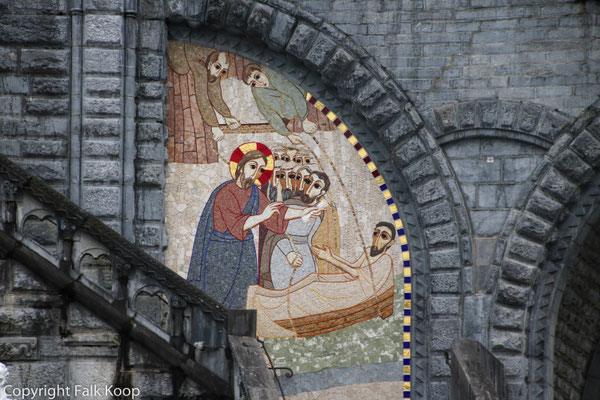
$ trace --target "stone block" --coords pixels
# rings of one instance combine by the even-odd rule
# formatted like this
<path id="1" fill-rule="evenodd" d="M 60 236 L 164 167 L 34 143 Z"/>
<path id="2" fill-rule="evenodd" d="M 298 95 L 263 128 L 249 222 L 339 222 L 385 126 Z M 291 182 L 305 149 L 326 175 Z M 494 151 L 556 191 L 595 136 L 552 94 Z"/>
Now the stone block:
<path id="1" fill-rule="evenodd" d="M 116 187 L 83 187 L 82 208 L 98 217 L 119 217 L 121 213 L 121 193 L 120 188 Z"/>
<path id="2" fill-rule="evenodd" d="M 566 148 L 559 156 L 555 164 L 555 168 L 562 172 L 566 176 L 572 180 L 579 183 L 585 183 L 593 178 L 593 170 L 591 166 L 587 164 L 572 151 Z"/>
<path id="3" fill-rule="evenodd" d="M 267 40 L 269 47 L 279 50 L 283 48 L 287 43 L 292 34 L 292 31 L 296 22 L 295 18 L 294 18 L 287 14 L 280 11 L 279 10 L 276 14 L 270 29 Z"/>
<path id="4" fill-rule="evenodd" d="M 142 144 L 137 146 L 137 160 L 141 162 L 154 162 L 158 163 L 162 165 L 164 163 L 166 150 L 164 145 L 161 143 L 150 143 L 146 144 Z"/>
<path id="5" fill-rule="evenodd" d="M 35 45 L 39 46 L 54 45 L 68 45 L 70 41 L 70 17 L 59 16 L 29 15 L 17 14 L 12 15 L 0 15 L 0 36 L 4 44 Z"/>
<path id="6" fill-rule="evenodd" d="M 29 83 L 26 77 L 22 77 L 7 76 L 0 78 L 0 94 L 29 94 Z"/>
<path id="7" fill-rule="evenodd" d="M 322 68 L 321 73 L 331 80 L 336 80 L 341 75 L 345 73 L 350 67 L 354 61 L 354 57 L 347 51 L 343 47 L 338 47 L 329 58 L 326 63 L 324 67 Z"/>
<path id="8" fill-rule="evenodd" d="M 568 203 L 571 199 L 577 190 L 577 186 L 569 181 L 564 177 L 559 174 L 555 169 L 550 169 L 546 174 L 543 179 L 541 185 L 544 191 L 551 195 L 560 201 L 564 203 Z"/>
<path id="9" fill-rule="evenodd" d="M 452 269 L 456 269 L 460 267 L 460 255 L 458 249 L 450 249 L 446 250 L 436 250 L 430 251 L 429 255 L 430 259 L 430 270 Z"/>
<path id="10" fill-rule="evenodd" d="M 165 14 L 164 13 L 164 3 L 160 1 L 148 0 L 139 0 L 138 5 L 138 16 L 147 19 L 163 19 Z"/>
<path id="11" fill-rule="evenodd" d="M 434 381 L 430 383 L 430 395 L 431 400 L 449 400 L 449 386 L 447 382 Z"/>
<path id="12" fill-rule="evenodd" d="M 380 134 L 386 144 L 390 146 L 394 145 L 400 141 L 407 138 L 415 133 L 415 127 L 409 117 L 405 114 L 400 114 L 395 120 L 389 127 L 381 131 L 380 130 Z"/>
<path id="13" fill-rule="evenodd" d="M 26 336 L 49 335 L 57 335 L 60 321 L 60 310 L 56 309 L 17 308 L 11 307 L 4 307 L 0 309 L 0 334 L 3 336 Z"/>
<path id="14" fill-rule="evenodd" d="M 456 107 L 457 109 L 458 121 L 461 129 L 465 129 L 474 128 L 477 124 L 477 103 L 473 101 L 468 102 L 464 102 L 458 103 Z"/>
<path id="15" fill-rule="evenodd" d="M 44 116 L 48 115 L 52 116 L 61 115 L 67 115 L 69 112 L 69 100 L 58 99 L 54 99 L 36 98 L 29 97 L 26 101 L 25 106 L 25 110 L 27 114 Z"/>
<path id="16" fill-rule="evenodd" d="M 522 182 L 528 179 L 540 161 L 540 158 L 534 158 L 524 157 L 522 158 L 506 158 L 502 160 L 503 172 L 503 181 L 508 182 Z"/>
<path id="17" fill-rule="evenodd" d="M 117 137 L 121 136 L 122 131 L 120 119 L 101 119 L 85 118 L 83 125 L 83 133 L 85 137 L 96 137 L 98 138 Z"/>
<path id="18" fill-rule="evenodd" d="M 519 184 L 504 184 L 482 185 L 478 185 L 478 203 L 479 207 L 488 208 L 509 208 L 515 206 L 521 198 L 528 185 L 524 183 Z"/>
<path id="19" fill-rule="evenodd" d="M 135 228 L 135 232 L 136 244 L 140 246 L 151 247 L 157 246 L 161 246 L 162 242 L 163 232 L 163 228 L 159 225 L 143 224 L 145 225 L 137 225 Z"/>
<path id="20" fill-rule="evenodd" d="M 434 110 L 436 118 L 442 133 L 446 133 L 454 131 L 458 129 L 459 127 L 456 117 L 454 105 L 450 104 Z"/>
<path id="21" fill-rule="evenodd" d="M 434 377 L 450 377 L 450 370 L 449 366 L 446 362 L 445 357 L 437 356 L 431 356 L 430 359 L 430 363 L 431 375 Z"/>
<path id="22" fill-rule="evenodd" d="M 24 140 L 21 144 L 21 150 L 24 156 L 39 157 L 65 157 L 68 153 L 68 147 L 66 142 L 61 140 Z"/>
<path id="23" fill-rule="evenodd" d="M 439 179 L 433 179 L 422 184 L 418 186 L 413 189 L 413 193 L 418 203 L 422 205 L 438 200 L 446 196 L 444 188 Z"/>
<path id="24" fill-rule="evenodd" d="M 117 116 L 122 113 L 122 109 L 121 98 L 110 98 L 84 97 L 83 104 L 83 109 L 84 113 L 88 115 L 101 116 Z"/>
<path id="25" fill-rule="evenodd" d="M 144 388 L 144 397 L 149 398 L 161 398 L 173 396 L 174 392 L 172 375 L 168 373 L 146 372 L 138 371 L 140 372 L 131 373 L 131 381 L 132 387 Z"/>
<path id="26" fill-rule="evenodd" d="M 155 220 L 162 221 L 164 218 L 164 193 L 162 189 L 139 188 L 141 189 L 136 191 L 136 215 L 138 220 L 145 221 Z"/>
<path id="27" fill-rule="evenodd" d="M 103 389 L 114 384 L 113 389 L 117 387 L 124 387 L 120 385 L 114 385 L 117 375 L 120 371 L 116 365 L 116 360 L 104 360 L 100 359 L 82 360 L 69 360 L 70 379 L 69 382 L 72 387 L 89 387 L 92 383 L 98 387 Z M 82 396 L 83 390 L 74 397 L 76 400 L 94 396 Z M 73 389 L 72 393 L 75 394 Z"/>
<path id="28" fill-rule="evenodd" d="M 385 91 L 382 87 L 377 80 L 373 79 L 367 83 L 359 90 L 355 99 L 355 104 L 356 104 L 363 109 L 371 108 L 373 105 L 385 95 Z"/>
<path id="29" fill-rule="evenodd" d="M 299 23 L 294 30 L 290 39 L 287 44 L 286 49 L 289 53 L 299 58 L 304 58 L 305 55 L 309 48 L 309 45 L 314 41 L 317 34 L 316 30 L 308 25 L 301 23 Z"/>
<path id="30" fill-rule="evenodd" d="M 358 63 L 355 63 L 353 69 L 351 69 L 349 73 L 345 75 L 341 75 L 341 79 L 335 80 L 335 84 L 338 89 L 338 94 L 345 99 L 350 99 L 354 97 L 359 89 L 367 83 L 371 77 L 371 75 L 365 67 Z"/>
<path id="31" fill-rule="evenodd" d="M 567 117 L 554 113 L 546 112 L 543 117 L 537 132 L 538 135 L 542 137 L 551 142 L 555 141 L 559 134 L 571 121 Z"/>
<path id="32" fill-rule="evenodd" d="M 247 21 L 250 10 L 252 7 L 252 2 L 249 0 L 228 0 L 228 6 L 227 14 L 225 20 L 225 26 L 232 30 L 237 31 L 244 32 L 246 31 Z"/>
<path id="33" fill-rule="evenodd" d="M 401 112 L 401 107 L 396 103 L 397 102 L 389 97 L 385 98 L 378 104 L 368 111 L 364 111 L 367 121 L 368 126 L 374 129 L 378 129 L 388 124 L 391 120 L 396 118 Z"/>
<path id="34" fill-rule="evenodd" d="M 446 245 L 457 245 L 457 234 L 455 226 L 452 224 L 449 224 L 438 227 L 425 229 L 425 233 L 428 241 L 429 246 Z"/>
<path id="35" fill-rule="evenodd" d="M 140 48 L 154 51 L 162 51 L 166 44 L 166 29 L 164 21 L 158 20 L 142 20 L 139 24 L 139 31 L 138 35 L 139 45 Z"/>
<path id="36" fill-rule="evenodd" d="M 119 0 L 84 0 L 84 10 L 107 11 L 123 11 L 123 2 Z"/>
<path id="37" fill-rule="evenodd" d="M 593 166 L 597 166 L 600 165 L 600 142 L 594 137 L 586 131 L 584 131 L 577 136 L 573 141 L 570 147 L 579 153 L 583 158 L 585 160 Z"/>
<path id="38" fill-rule="evenodd" d="M 538 268 L 534 266 L 508 259 L 505 259 L 502 265 L 501 274 L 502 278 L 514 282 L 523 284 L 532 285 L 537 277 L 538 273 Z"/>
<path id="39" fill-rule="evenodd" d="M 161 188 L 164 187 L 165 182 L 164 171 L 164 166 L 161 164 L 155 165 L 139 165 L 136 169 L 136 184 L 140 186 L 156 186 Z"/>
<path id="40" fill-rule="evenodd" d="M 431 328 L 432 332 L 431 335 L 431 349 L 434 350 L 445 351 L 449 350 L 453 341 L 459 337 L 460 333 L 460 327 L 458 319 L 438 319 L 431 321 Z"/>
<path id="41" fill-rule="evenodd" d="M 20 141 L 16 140 L 10 140 L 0 139 L 0 154 L 11 157 L 19 157 L 22 155 L 21 150 L 21 145 Z"/>
<path id="42" fill-rule="evenodd" d="M 500 279 L 498 286 L 497 295 L 497 301 L 502 304 L 517 307 L 523 307 L 527 304 L 529 297 L 530 288 L 521 286 L 514 284 L 508 282 Z"/>
<path id="43" fill-rule="evenodd" d="M 396 165 L 401 168 L 406 166 L 413 161 L 418 158 L 426 154 L 427 152 L 423 143 L 417 136 L 412 136 L 407 142 L 403 144 L 394 152 L 393 159 Z"/>
<path id="44" fill-rule="evenodd" d="M 122 51 L 117 49 L 84 48 L 83 53 L 83 69 L 85 73 L 90 74 L 100 73 L 101 74 L 120 74 L 123 68 Z"/>
<path id="45" fill-rule="evenodd" d="M 549 239 L 553 226 L 531 214 L 524 211 L 519 218 L 516 225 L 516 232 L 523 236 L 539 242 L 545 242 Z"/>
<path id="46" fill-rule="evenodd" d="M 426 157 L 411 164 L 402 171 L 410 184 L 414 184 L 427 178 L 435 176 L 437 172 L 433 164 L 433 160 L 429 157 Z"/>
<path id="47" fill-rule="evenodd" d="M 85 77 L 84 80 L 84 84 L 83 84 L 85 93 L 92 96 L 120 96 L 122 92 L 123 88 L 123 82 L 121 78 L 111 77 Z"/>
<path id="48" fill-rule="evenodd" d="M 522 104 L 518 119 L 519 121 L 519 130 L 526 132 L 532 132 L 536 127 L 539 121 L 540 116 L 542 109 L 541 107 L 531 104 Z"/>
<path id="49" fill-rule="evenodd" d="M 33 388 L 56 387 L 57 382 L 68 382 L 68 371 L 65 361 L 53 360 L 50 362 L 13 362 L 9 364 L 9 372 L 7 384 L 11 385 L 15 388 Z"/>
<path id="50" fill-rule="evenodd" d="M 83 154 L 86 157 L 104 157 L 102 158 L 119 157 L 120 155 L 121 148 L 121 144 L 119 141 L 109 140 L 84 140 L 82 148 Z"/>
<path id="51" fill-rule="evenodd" d="M 68 78 L 54 78 L 36 77 L 31 80 L 32 84 L 31 86 L 32 94 L 36 95 L 55 96 L 65 95 L 69 93 L 69 89 L 70 81 Z"/>
<path id="52" fill-rule="evenodd" d="M 421 213 L 423 221 L 424 226 L 430 226 L 453 221 L 454 217 L 453 211 L 450 205 L 447 201 L 444 201 L 439 203 L 432 206 L 421 209 Z"/>
<path id="53" fill-rule="evenodd" d="M 476 159 L 464 159 L 458 160 L 449 160 L 460 182 L 475 183 L 492 182 L 496 182 L 500 181 L 501 166 L 499 162 L 487 163 L 486 160 Z"/>
<path id="54" fill-rule="evenodd" d="M 95 44 L 120 44 L 122 40 L 123 23 L 124 21 L 123 17 L 116 15 L 88 14 L 84 16 L 84 42 L 86 45 Z"/>
<path id="55" fill-rule="evenodd" d="M 525 310 L 520 308 L 511 308 L 496 304 L 493 308 L 492 313 L 492 323 L 494 327 L 503 328 L 521 329 L 524 322 L 524 318 Z"/>
<path id="56" fill-rule="evenodd" d="M 108 184 L 119 183 L 121 180 L 121 171 L 122 169 L 120 161 L 86 161 L 83 162 L 82 173 L 84 183 L 99 183 Z"/>
<path id="57" fill-rule="evenodd" d="M 463 337 L 474 339 L 487 344 L 487 339 L 488 325 L 487 316 L 489 313 L 491 302 L 490 296 L 486 295 L 477 294 L 464 297 L 464 307 L 463 312 L 464 318 L 463 329 Z"/>
<path id="58" fill-rule="evenodd" d="M 165 111 L 165 107 L 163 102 L 154 102 L 146 101 L 138 103 L 137 112 L 139 118 L 154 119 L 152 120 L 160 121 L 164 120 Z"/>
<path id="59" fill-rule="evenodd" d="M 518 236 L 514 236 L 509 244 L 508 252 L 511 256 L 517 259 L 536 264 L 537 262 L 541 260 L 544 253 L 544 246 L 533 242 L 524 238 Z"/>
<path id="60" fill-rule="evenodd" d="M 496 239 L 489 239 L 475 238 L 474 241 L 476 258 L 475 259 L 475 263 L 479 266 L 483 265 L 487 265 L 491 263 L 492 257 L 496 244 Z"/>
<path id="61" fill-rule="evenodd" d="M 459 272 L 453 272 L 449 273 L 433 273 L 430 275 L 431 281 L 430 287 L 431 289 L 431 293 L 441 293 L 456 294 L 460 292 L 460 276 Z"/>
<path id="62" fill-rule="evenodd" d="M 137 131 L 136 140 L 139 141 L 149 141 L 154 140 L 161 141 L 165 140 L 166 133 L 166 129 L 163 124 L 151 123 L 140 123 L 136 126 L 138 127 Z"/>
<path id="63" fill-rule="evenodd" d="M 500 233 L 509 211 L 499 210 L 471 210 L 470 212 L 473 229 L 476 236 L 485 237 L 494 236 Z"/>
<path id="64" fill-rule="evenodd" d="M 21 52 L 21 72 L 28 74 L 44 74 L 42 75 L 53 74 L 64 75 L 69 73 L 70 65 L 70 52 L 66 50 L 53 50 L 31 49 L 23 49 Z"/>
<path id="65" fill-rule="evenodd" d="M 563 205 L 547 196 L 541 191 L 536 189 L 533 194 L 530 198 L 526 206 L 526 210 L 531 212 L 536 215 L 549 221 L 554 221 L 562 209 Z"/>
<path id="66" fill-rule="evenodd" d="M 262 39 L 266 38 L 272 25 L 272 21 L 274 10 L 272 7 L 262 4 L 256 3 L 252 9 L 249 16 L 248 21 L 248 26 L 247 33 L 251 35 L 256 36 Z"/>
<path id="67" fill-rule="evenodd" d="M 23 265 L 15 261 L 13 262 L 12 277 L 12 292 L 34 292 L 38 293 L 45 292 L 56 293 L 56 290 L 46 284 L 36 275 Z"/>
<path id="68" fill-rule="evenodd" d="M 14 72 L 17 67 L 17 50 L 13 48 L 0 48 L 0 72 Z"/>
<path id="69" fill-rule="evenodd" d="M 512 351 L 521 352 L 523 348 L 524 343 L 522 333 L 518 332 L 513 332 L 496 330 L 492 330 L 491 335 L 491 342 L 492 350 L 497 351 Z"/>
<path id="70" fill-rule="evenodd" d="M 166 94 L 167 90 L 166 85 L 161 82 L 148 82 L 144 83 L 138 83 L 138 95 L 145 98 L 152 99 L 162 99 Z"/>
<path id="71" fill-rule="evenodd" d="M 336 43 L 326 35 L 320 32 L 314 41 L 312 42 L 307 54 L 304 59 L 305 63 L 310 67 L 318 69 L 322 68 L 330 56 L 336 48 Z"/>
<path id="72" fill-rule="evenodd" d="M 501 103 L 500 110 L 500 114 L 498 118 L 499 122 L 498 127 L 508 129 L 516 129 L 517 116 L 519 108 L 519 103 L 515 102 L 509 102 L 505 101 Z"/>
<path id="73" fill-rule="evenodd" d="M 100 329 L 107 330 L 112 330 L 109 326 L 85 307 L 75 301 L 68 304 L 67 312 L 69 329 L 78 330 Z"/>
<path id="74" fill-rule="evenodd" d="M 488 127 L 495 127 L 497 123 L 498 117 L 498 101 L 489 101 L 483 100 L 478 102 L 479 117 L 480 121 L 480 126 L 485 128 Z"/>
<path id="75" fill-rule="evenodd" d="M 67 172 L 67 161 L 52 160 L 54 161 L 46 160 L 33 160 L 25 160 L 17 161 L 17 163 L 29 172 L 48 182 L 66 181 L 68 179 Z"/>

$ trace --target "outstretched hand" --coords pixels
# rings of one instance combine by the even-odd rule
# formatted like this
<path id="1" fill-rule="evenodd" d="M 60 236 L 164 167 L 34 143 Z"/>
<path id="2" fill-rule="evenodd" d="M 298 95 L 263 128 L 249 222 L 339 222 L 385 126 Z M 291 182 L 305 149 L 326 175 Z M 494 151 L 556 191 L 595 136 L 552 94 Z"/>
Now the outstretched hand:
<path id="1" fill-rule="evenodd" d="M 265 220 L 269 219 L 273 214 L 278 213 L 279 213 L 280 209 L 282 206 L 282 202 L 273 202 L 268 205 L 265 208 L 261 214 L 262 218 Z"/>
<path id="2" fill-rule="evenodd" d="M 319 217 L 321 214 L 321 209 L 315 206 L 311 207 L 309 207 L 305 209 L 302 213 L 302 218 L 304 221 L 308 221 L 308 219 L 315 218 Z"/>
<path id="3" fill-rule="evenodd" d="M 310 249 L 313 255 L 318 258 L 327 261 L 331 259 L 331 250 L 330 248 L 326 246 L 323 248 L 318 247 L 313 245 Z"/>

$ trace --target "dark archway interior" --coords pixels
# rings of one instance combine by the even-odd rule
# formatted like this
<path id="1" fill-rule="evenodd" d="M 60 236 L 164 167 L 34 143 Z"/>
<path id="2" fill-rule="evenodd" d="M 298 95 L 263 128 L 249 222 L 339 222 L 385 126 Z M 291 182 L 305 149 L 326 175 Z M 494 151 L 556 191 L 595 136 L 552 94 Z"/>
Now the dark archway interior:
<path id="1" fill-rule="evenodd" d="M 554 399 L 572 399 L 597 400 L 600 395 L 600 230 L 598 223 L 593 223 L 581 245 L 579 253 L 566 267 L 569 274 L 563 293 L 556 324 L 554 352 Z"/>

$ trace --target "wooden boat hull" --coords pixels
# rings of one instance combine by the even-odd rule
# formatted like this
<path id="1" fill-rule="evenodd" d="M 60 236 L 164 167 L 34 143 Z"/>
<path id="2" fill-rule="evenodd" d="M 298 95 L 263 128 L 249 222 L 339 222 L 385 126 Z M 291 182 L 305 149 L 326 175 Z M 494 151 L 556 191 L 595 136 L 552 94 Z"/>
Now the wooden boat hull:
<path id="1" fill-rule="evenodd" d="M 334 311 L 290 319 L 274 321 L 279 325 L 284 328 L 291 331 L 296 332 L 297 337 L 308 337 L 330 332 L 337 330 L 378 317 L 385 319 L 393 314 L 393 308 L 394 288 L 391 287 L 381 294 L 366 301 L 346 309 Z"/>

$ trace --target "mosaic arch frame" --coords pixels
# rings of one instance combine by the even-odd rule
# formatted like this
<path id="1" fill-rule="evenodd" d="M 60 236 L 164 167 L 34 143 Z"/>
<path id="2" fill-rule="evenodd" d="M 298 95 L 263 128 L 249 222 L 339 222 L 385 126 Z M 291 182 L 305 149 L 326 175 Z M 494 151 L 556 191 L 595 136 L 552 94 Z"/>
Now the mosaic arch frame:
<path id="1" fill-rule="evenodd" d="M 422 399 L 447 388 L 447 379 L 431 380 L 431 356 L 443 361 L 443 350 L 449 350 L 452 338 L 459 337 L 463 319 L 463 303 L 461 299 L 458 314 L 432 321 L 429 300 L 433 293 L 431 282 L 449 274 L 460 276 L 460 299 L 469 293 L 471 245 L 460 224 L 462 196 L 450 171 L 450 167 L 430 128 L 393 78 L 359 46 L 340 30 L 296 6 L 289 8 L 283 3 L 265 4 L 253 1 L 239 8 L 234 0 L 217 9 L 210 7 L 199 9 L 187 3 L 163 2 L 148 2 L 141 11 L 144 18 L 166 20 L 165 33 L 172 40 L 180 40 L 242 55 L 285 75 L 289 79 L 307 89 L 339 114 L 365 147 L 387 181 L 408 232 L 412 263 L 411 358 L 411 399 Z M 450 209 L 443 226 L 435 226 L 425 217 L 439 207 Z M 438 232 L 456 237 L 456 249 L 448 250 L 445 243 L 438 241 Z M 336 381 L 337 375 L 313 376 L 310 381 L 319 380 L 326 383 Z M 154 25 L 141 25 L 140 34 L 153 35 Z M 444 271 L 430 270 L 429 263 L 437 265 L 444 262 Z M 161 56 L 165 54 L 166 44 L 161 47 Z"/>
<path id="2" fill-rule="evenodd" d="M 410 256 L 407 237 L 403 223 L 401 219 L 399 210 L 383 177 L 364 147 L 353 133 L 330 108 L 307 91 L 306 96 L 307 103 L 313 105 L 336 129 L 342 135 L 347 139 L 365 165 L 383 197 L 393 219 L 397 235 L 397 241 L 401 249 L 401 260 L 402 282 L 395 282 L 403 288 L 402 308 L 394 311 L 401 315 L 402 321 L 402 380 L 404 384 L 403 398 L 410 398 L 411 360 L 411 313 L 412 291 L 412 276 Z M 170 160 L 175 161 L 176 157 L 179 162 L 185 161 L 183 155 L 176 156 L 174 153 L 173 144 L 170 144 Z M 194 163 L 191 159 L 188 163 Z"/>

